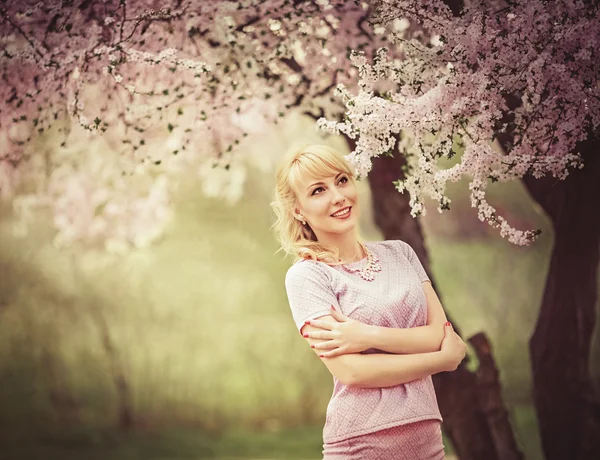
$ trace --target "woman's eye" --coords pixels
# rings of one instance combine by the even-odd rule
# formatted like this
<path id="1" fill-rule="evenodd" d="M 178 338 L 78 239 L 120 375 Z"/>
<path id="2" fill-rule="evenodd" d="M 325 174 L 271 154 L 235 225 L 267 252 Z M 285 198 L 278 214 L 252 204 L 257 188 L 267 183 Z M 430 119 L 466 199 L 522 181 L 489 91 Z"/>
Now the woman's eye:
<path id="1" fill-rule="evenodd" d="M 344 176 L 337 182 L 340 183 L 347 183 L 349 179 L 345 176 Z M 317 187 L 317 188 L 313 190 L 312 195 L 315 195 L 317 191 L 321 190 L 325 190 L 324 189 L 323 187 Z"/>

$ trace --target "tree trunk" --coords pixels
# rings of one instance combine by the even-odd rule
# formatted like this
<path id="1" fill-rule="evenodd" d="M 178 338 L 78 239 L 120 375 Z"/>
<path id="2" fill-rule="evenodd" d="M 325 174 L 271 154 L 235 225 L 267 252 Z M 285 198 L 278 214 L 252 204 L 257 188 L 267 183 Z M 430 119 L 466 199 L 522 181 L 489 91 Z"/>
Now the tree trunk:
<path id="1" fill-rule="evenodd" d="M 597 137 L 580 144 L 579 150 L 584 158 L 584 168 L 573 172 L 563 181 L 548 177 L 537 179 L 527 175 L 523 180 L 531 195 L 544 209 L 551 219 L 554 231 L 554 244 L 541 307 L 535 331 L 530 341 L 530 349 L 533 375 L 534 397 L 544 452 L 547 459 L 551 460 L 600 458 L 600 404 L 592 382 L 589 368 L 590 346 L 595 323 L 595 305 L 597 297 L 597 273 L 599 261 L 600 229 L 600 162 L 599 141 Z"/>
<path id="2" fill-rule="evenodd" d="M 476 373 L 478 382 L 477 402 L 484 414 L 491 432 L 498 457 L 503 460 L 523 460 L 523 455 L 518 449 L 509 420 L 509 414 L 503 402 L 498 370 L 492 354 L 492 347 L 486 335 L 480 332 L 471 337 L 469 341 L 475 350 L 479 361 L 479 368 Z"/>
<path id="3" fill-rule="evenodd" d="M 490 412 L 479 406 L 479 399 L 472 396 L 481 393 L 481 386 L 477 375 L 467 370 L 468 356 L 454 372 L 439 373 L 433 376 L 433 380 L 443 420 L 444 431 L 451 440 L 458 457 L 462 460 L 520 459 L 523 455 L 518 451 L 506 413 L 491 413 L 494 417 L 492 423 L 488 419 Z M 395 149 L 393 158 L 383 157 L 373 159 L 373 168 L 369 174 L 368 178 L 372 194 L 372 201 L 375 223 L 382 231 L 385 239 L 401 239 L 412 246 L 423 264 L 437 292 L 429 266 L 427 254 L 419 221 L 410 216 L 409 198 L 406 193 L 399 194 L 391 182 L 403 177 L 402 166 L 405 162 L 404 156 Z M 491 386 L 496 393 L 489 398 L 501 402 L 500 383 Z M 352 139 L 346 138 L 351 151 L 356 147 Z M 502 426 L 502 435 L 495 434 L 494 429 Z M 501 446 L 495 445 L 495 441 L 508 442 Z M 456 331 L 460 334 L 455 322 L 449 317 Z M 512 452 L 512 455 L 501 456 L 500 452 Z M 489 382 L 485 384 L 490 388 Z"/>

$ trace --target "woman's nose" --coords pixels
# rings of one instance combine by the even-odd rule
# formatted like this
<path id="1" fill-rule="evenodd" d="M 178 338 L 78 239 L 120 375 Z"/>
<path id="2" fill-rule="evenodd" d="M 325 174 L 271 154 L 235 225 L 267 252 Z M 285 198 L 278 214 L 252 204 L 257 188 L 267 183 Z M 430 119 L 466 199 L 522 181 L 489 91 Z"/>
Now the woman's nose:
<path id="1" fill-rule="evenodd" d="M 333 192 L 332 197 L 334 203 L 337 203 L 344 200 L 345 198 L 343 194 L 336 188 L 333 188 Z"/>

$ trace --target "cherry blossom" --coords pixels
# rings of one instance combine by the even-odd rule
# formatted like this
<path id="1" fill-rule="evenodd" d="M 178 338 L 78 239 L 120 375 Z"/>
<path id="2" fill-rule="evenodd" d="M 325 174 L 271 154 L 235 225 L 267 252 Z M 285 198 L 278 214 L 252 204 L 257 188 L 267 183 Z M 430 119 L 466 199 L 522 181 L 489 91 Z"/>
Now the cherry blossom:
<path id="1" fill-rule="evenodd" d="M 491 2 L 474 2 L 455 17 L 443 2 L 437 0 L 419 1 L 381 0 L 372 19 L 384 25 L 400 18 L 407 18 L 420 24 L 436 41 L 430 45 L 391 32 L 389 39 L 404 51 L 405 57 L 401 62 L 388 56 L 385 48 L 379 50 L 371 64 L 360 51 L 351 58 L 359 71 L 359 88 L 353 92 L 339 84 L 338 93 L 348 110 L 343 121 L 322 118 L 317 122 L 322 129 L 335 133 L 341 132 L 358 141 L 356 148 L 349 158 L 360 175 L 369 174 L 372 158 L 392 151 L 399 133 L 404 137 L 401 149 L 407 156 L 410 172 L 405 179 L 396 183 L 398 191 L 410 191 L 412 216 L 425 215 L 424 196 L 437 200 L 439 213 L 448 208 L 450 200 L 445 194 L 446 182 L 470 177 L 471 204 L 478 209 L 478 218 L 500 229 L 500 235 L 519 245 L 529 244 L 541 232 L 515 230 L 486 200 L 487 181 L 506 182 L 530 174 L 537 178 L 549 174 L 559 179 L 567 178 L 570 169 L 585 167 L 575 145 L 598 127 L 600 121 L 599 50 L 600 38 L 600 17 L 597 3 L 566 0 L 555 2 L 517 0 L 502 8 Z M 464 149 L 459 161 L 451 168 L 441 169 L 437 160 L 443 157 L 453 158 L 459 145 Z M 374 86 L 382 81 L 397 84 L 396 90 L 382 93 Z M 510 132 L 510 139 L 502 149 L 494 142 L 498 133 Z M 507 101 L 512 98 L 521 102 L 510 107 Z"/>
<path id="2" fill-rule="evenodd" d="M 21 230 L 37 208 L 51 210 L 58 232 L 56 241 L 63 245 L 78 241 L 122 247 L 148 244 L 158 238 L 168 223 L 170 200 L 180 173 L 195 170 L 206 194 L 226 196 L 230 202 L 238 198 L 246 176 L 241 145 L 295 110 L 313 116 L 322 129 L 358 139 L 350 158 L 361 176 L 369 173 L 372 157 L 391 152 L 397 142 L 410 165 L 405 178 L 396 183 L 399 191 L 409 190 L 413 215 L 425 214 L 424 196 L 438 200 L 440 211 L 449 208 L 450 200 L 444 193 L 446 182 L 470 176 L 471 199 L 481 219 L 500 228 L 501 235 L 520 245 L 532 240 L 537 232 L 514 230 L 485 199 L 488 180 L 505 182 L 527 174 L 566 177 L 570 168 L 583 166 L 574 145 L 598 125 L 598 14 L 594 3 L 562 0 L 546 10 L 544 1 L 514 2 L 504 8 L 475 2 L 455 17 L 441 1 L 254 0 L 203 2 L 155 2 L 148 0 L 86 0 L 80 4 L 7 0 L 0 10 L 0 40 L 3 49 L 0 121 L 0 196 L 13 201 Z M 439 168 L 437 159 L 453 156 L 460 146 L 460 162 L 448 169 Z M 511 133 L 511 140 L 501 152 L 493 142 L 500 133 Z"/>
<path id="3" fill-rule="evenodd" d="M 323 1 L 165 2 L 113 0 L 67 4 L 58 1 L 38 2 L 7 0 L 0 11 L 0 38 L 5 54 L 0 58 L 3 80 L 0 90 L 0 133 L 6 140 L 0 148 L 0 183 L 2 196 L 13 198 L 21 229 L 36 207 L 53 211 L 58 243 L 120 241 L 122 246 L 151 241 L 161 233 L 154 229 L 142 237 L 135 232 L 155 228 L 147 222 L 153 218 L 161 229 L 168 222 L 166 209 L 156 214 L 145 213 L 150 197 L 160 196 L 161 206 L 167 207 L 179 171 L 195 169 L 206 193 L 227 196 L 230 202 L 239 196 L 245 176 L 243 162 L 236 158 L 241 141 L 248 136 L 259 134 L 294 109 L 320 116 L 341 117 L 345 107 L 331 96 L 336 83 L 343 82 L 351 87 L 358 74 L 347 58 L 350 49 L 386 44 L 387 38 L 381 29 L 376 34 L 366 21 L 370 9 L 364 2 Z M 55 149 L 44 148 L 36 139 L 47 139 L 60 135 L 60 146 Z M 94 157 L 84 150 L 98 140 L 102 136 L 102 153 Z M 220 167 L 237 179 L 221 181 Z M 127 224 L 116 225 L 118 218 Z M 153 183 L 160 178 L 160 188 Z"/>

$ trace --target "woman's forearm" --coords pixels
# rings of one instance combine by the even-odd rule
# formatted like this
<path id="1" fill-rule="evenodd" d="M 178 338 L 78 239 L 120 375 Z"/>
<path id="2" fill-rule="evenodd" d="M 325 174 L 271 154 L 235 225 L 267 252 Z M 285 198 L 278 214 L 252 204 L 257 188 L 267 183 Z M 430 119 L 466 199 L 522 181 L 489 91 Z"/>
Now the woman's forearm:
<path id="1" fill-rule="evenodd" d="M 368 326 L 369 343 L 375 348 L 389 353 L 400 354 L 429 353 L 439 351 L 444 335 L 444 324 L 437 324 L 408 328 L 393 328 L 374 326 Z"/>
<path id="2" fill-rule="evenodd" d="M 435 352 L 401 355 L 377 353 L 369 354 L 346 354 L 331 358 L 321 358 L 333 374 L 343 375 L 343 378 L 337 378 L 343 383 L 347 385 L 362 388 L 377 388 L 388 387 L 402 384 L 444 371 L 448 369 L 448 358 L 440 351 Z M 335 373 L 336 367 L 340 372 Z"/>

